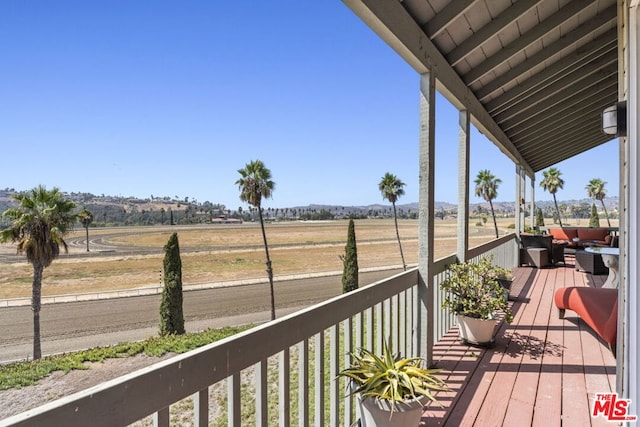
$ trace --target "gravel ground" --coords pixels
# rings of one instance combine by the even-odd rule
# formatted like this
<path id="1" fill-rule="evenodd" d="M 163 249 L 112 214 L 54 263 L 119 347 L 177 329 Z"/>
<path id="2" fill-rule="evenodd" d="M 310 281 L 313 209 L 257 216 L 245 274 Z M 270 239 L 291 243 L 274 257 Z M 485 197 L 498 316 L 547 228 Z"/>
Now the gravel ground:
<path id="1" fill-rule="evenodd" d="M 62 397 L 67 396 L 104 382 L 172 357 L 172 355 L 168 354 L 161 357 L 150 357 L 142 355 L 118 359 L 108 359 L 101 363 L 88 363 L 89 370 L 73 370 L 66 374 L 58 371 L 43 379 L 34 385 L 18 389 L 12 389 L 0 391 L 0 420 L 5 418 L 42 405 Z"/>

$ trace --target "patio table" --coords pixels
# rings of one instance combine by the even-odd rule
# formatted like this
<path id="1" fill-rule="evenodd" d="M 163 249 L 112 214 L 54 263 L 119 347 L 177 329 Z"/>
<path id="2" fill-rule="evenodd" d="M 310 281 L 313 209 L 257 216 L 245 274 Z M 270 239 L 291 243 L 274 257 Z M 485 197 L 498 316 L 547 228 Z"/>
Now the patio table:
<path id="1" fill-rule="evenodd" d="M 601 247 L 587 247 L 585 251 L 602 255 L 602 260 L 604 264 L 609 270 L 608 278 L 602 287 L 605 288 L 612 288 L 617 289 L 619 284 L 618 267 L 619 248 Z"/>

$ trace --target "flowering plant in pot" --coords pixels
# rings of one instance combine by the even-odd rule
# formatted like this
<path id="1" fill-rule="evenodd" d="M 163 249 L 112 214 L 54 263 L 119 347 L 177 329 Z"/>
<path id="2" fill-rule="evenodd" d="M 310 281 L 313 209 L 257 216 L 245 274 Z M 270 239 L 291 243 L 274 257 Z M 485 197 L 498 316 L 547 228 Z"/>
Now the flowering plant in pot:
<path id="1" fill-rule="evenodd" d="M 445 279 L 439 286 L 448 293 L 443 300 L 442 307 L 458 315 L 460 335 L 465 342 L 478 345 L 486 345 L 493 342 L 493 334 L 499 314 L 504 312 L 504 320 L 509 322 L 514 318 L 507 299 L 504 295 L 504 289 L 500 283 L 499 279 L 508 274 L 507 270 L 492 263 L 492 258 L 484 257 L 475 262 L 470 261 L 448 265 L 445 271 Z"/>
<path id="2" fill-rule="evenodd" d="M 440 369 L 426 369 L 422 367 L 423 359 L 419 358 L 404 358 L 397 354 L 393 354 L 386 342 L 384 342 L 382 355 L 377 355 L 366 349 L 360 348 L 351 354 L 351 365 L 340 372 L 339 377 L 348 377 L 351 394 L 358 394 L 361 413 L 361 423 L 362 427 L 373 426 L 417 426 L 421 417 L 424 405 L 429 401 L 438 402 L 431 392 L 448 390 L 443 380 L 435 375 Z"/>

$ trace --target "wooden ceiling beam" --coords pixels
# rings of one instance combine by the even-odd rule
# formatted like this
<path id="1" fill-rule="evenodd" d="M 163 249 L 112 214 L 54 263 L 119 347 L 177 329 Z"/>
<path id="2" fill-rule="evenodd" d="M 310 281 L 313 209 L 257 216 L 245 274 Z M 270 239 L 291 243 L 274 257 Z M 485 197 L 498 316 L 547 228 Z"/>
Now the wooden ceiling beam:
<path id="1" fill-rule="evenodd" d="M 517 54 L 521 53 L 524 49 L 545 36 L 566 21 L 572 18 L 589 4 L 596 0 L 583 0 L 571 2 L 563 7 L 557 12 L 534 27 L 529 31 L 522 35 L 480 64 L 473 66 L 469 72 L 463 76 L 463 81 L 469 86 Z"/>
<path id="2" fill-rule="evenodd" d="M 458 0 L 448 4 L 441 10 L 428 22 L 422 27 L 431 40 L 432 39 L 439 35 L 446 27 L 450 23 L 459 17 L 467 10 L 475 4 L 478 0 Z"/>
<path id="3" fill-rule="evenodd" d="M 588 36 L 594 31 L 601 27 L 609 24 L 617 19 L 617 9 L 615 5 L 608 8 L 593 19 L 586 22 L 555 42 L 533 55 L 527 60 L 515 66 L 509 71 L 497 77 L 487 84 L 475 92 L 478 99 L 482 99 L 536 67 L 583 38 Z"/>
<path id="4" fill-rule="evenodd" d="M 504 11 L 497 17 L 461 43 L 445 56 L 449 62 L 453 67 L 468 55 L 481 47 L 484 43 L 493 38 L 506 26 L 514 22 L 532 8 L 536 6 L 538 2 L 530 1 L 519 1 Z"/>
<path id="5" fill-rule="evenodd" d="M 612 29 L 602 36 L 584 46 L 584 48 L 558 61 L 552 65 L 499 96 L 484 104 L 486 109 L 492 114 L 499 112 L 503 109 L 509 108 L 515 104 L 518 99 L 525 97 L 544 86 L 552 83 L 567 73 L 572 72 L 589 63 L 597 60 L 604 55 L 610 54 L 613 50 L 617 60 L 617 29 Z"/>

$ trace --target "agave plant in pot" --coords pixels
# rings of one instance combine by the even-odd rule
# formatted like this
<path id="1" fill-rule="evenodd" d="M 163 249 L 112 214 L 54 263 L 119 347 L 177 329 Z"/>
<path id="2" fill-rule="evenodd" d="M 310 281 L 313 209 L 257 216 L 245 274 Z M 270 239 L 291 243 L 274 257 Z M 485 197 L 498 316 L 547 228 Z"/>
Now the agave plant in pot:
<path id="1" fill-rule="evenodd" d="M 345 377 L 349 379 L 350 394 L 358 394 L 361 422 L 361 427 L 384 426 L 409 426 L 413 427 L 418 425 L 425 405 L 429 400 L 438 403 L 432 392 L 448 390 L 443 380 L 435 375 L 440 369 L 426 369 L 422 367 L 423 359 L 419 358 L 404 358 L 397 354 L 393 354 L 388 345 L 384 342 L 382 355 L 378 355 L 361 347 L 351 354 L 351 365 L 340 372 L 338 377 Z"/>
<path id="2" fill-rule="evenodd" d="M 508 274 L 507 270 L 499 266 L 492 264 L 492 258 L 484 257 L 477 261 L 470 261 L 448 265 L 445 272 L 445 279 L 439 286 L 447 293 L 443 301 L 442 306 L 458 316 L 458 323 L 460 336 L 464 342 L 476 345 L 489 345 L 493 343 L 494 331 L 501 312 L 506 322 L 511 322 L 513 315 L 503 288 L 498 279 Z"/>

